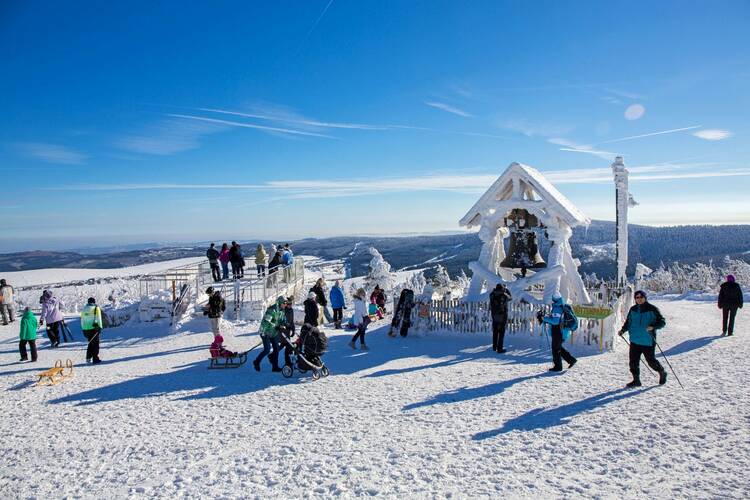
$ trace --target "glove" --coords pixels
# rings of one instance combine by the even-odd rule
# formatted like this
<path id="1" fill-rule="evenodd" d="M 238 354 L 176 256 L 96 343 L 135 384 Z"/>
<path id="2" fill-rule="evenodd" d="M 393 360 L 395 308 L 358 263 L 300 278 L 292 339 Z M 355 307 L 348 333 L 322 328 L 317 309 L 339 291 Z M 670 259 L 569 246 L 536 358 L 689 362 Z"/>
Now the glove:
<path id="1" fill-rule="evenodd" d="M 648 332 L 653 333 L 654 333 L 655 330 L 654 329 L 652 326 L 648 326 L 646 329 Z"/>
<path id="2" fill-rule="evenodd" d="M 538 311 L 536 315 L 537 319 L 540 324 L 543 322 L 543 313 L 542 311 Z"/>

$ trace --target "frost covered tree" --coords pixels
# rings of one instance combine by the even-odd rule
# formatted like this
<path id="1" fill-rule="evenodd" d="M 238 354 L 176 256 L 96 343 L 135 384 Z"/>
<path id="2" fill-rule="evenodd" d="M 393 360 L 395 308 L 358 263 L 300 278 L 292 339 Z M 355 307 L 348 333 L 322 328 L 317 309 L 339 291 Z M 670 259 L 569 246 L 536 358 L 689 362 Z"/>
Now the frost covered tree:
<path id="1" fill-rule="evenodd" d="M 449 274 L 444 266 L 438 264 L 436 269 L 436 273 L 432 280 L 432 284 L 434 289 L 437 294 L 443 295 L 450 292 L 452 288 L 452 282 Z"/>
<path id="2" fill-rule="evenodd" d="M 370 246 L 369 252 L 372 256 L 369 265 L 369 272 L 366 280 L 373 288 L 376 284 L 385 290 L 392 290 L 394 286 L 394 276 L 391 272 L 391 265 L 387 262 L 376 248 Z"/>

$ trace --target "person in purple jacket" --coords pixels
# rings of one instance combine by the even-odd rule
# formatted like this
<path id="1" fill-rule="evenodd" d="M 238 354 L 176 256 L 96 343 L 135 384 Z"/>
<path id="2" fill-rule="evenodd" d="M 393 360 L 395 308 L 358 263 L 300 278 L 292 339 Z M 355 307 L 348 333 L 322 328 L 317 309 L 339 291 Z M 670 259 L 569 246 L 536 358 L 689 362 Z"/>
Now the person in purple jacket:
<path id="1" fill-rule="evenodd" d="M 40 300 L 42 306 L 42 310 L 39 322 L 40 326 L 46 323 L 47 334 L 52 347 L 58 347 L 60 342 L 60 328 L 63 320 L 63 316 L 61 310 L 61 304 L 57 298 L 48 290 L 44 290 Z"/>

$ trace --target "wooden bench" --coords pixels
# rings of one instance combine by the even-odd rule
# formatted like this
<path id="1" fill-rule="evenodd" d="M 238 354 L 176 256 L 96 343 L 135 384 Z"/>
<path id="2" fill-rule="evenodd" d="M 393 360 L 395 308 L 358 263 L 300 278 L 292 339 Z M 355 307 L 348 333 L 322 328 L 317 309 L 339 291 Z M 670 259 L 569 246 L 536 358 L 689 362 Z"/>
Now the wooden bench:
<path id="1" fill-rule="evenodd" d="M 63 361 L 58 359 L 53 367 L 46 370 L 36 375 L 39 377 L 35 385 L 55 385 L 59 382 L 65 379 L 73 376 L 73 365 L 70 359 L 66 360 L 65 366 L 63 366 Z"/>

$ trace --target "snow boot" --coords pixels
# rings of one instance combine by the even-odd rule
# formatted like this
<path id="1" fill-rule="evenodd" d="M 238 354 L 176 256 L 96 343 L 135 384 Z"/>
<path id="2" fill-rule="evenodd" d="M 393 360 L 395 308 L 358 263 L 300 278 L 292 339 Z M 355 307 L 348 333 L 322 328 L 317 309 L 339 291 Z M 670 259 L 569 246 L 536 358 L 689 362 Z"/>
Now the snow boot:
<path id="1" fill-rule="evenodd" d="M 356 347 L 354 341 L 350 341 L 348 344 L 350 348 L 355 349 L 356 349 Z"/>
<path id="2" fill-rule="evenodd" d="M 562 372 L 562 367 L 560 366 L 553 366 L 553 367 L 548 370 L 548 371 L 553 372 Z"/>
<path id="3" fill-rule="evenodd" d="M 256 360 L 253 361 L 253 366 L 255 370 L 255 371 L 260 372 L 260 363 Z"/>
<path id="4" fill-rule="evenodd" d="M 634 380 L 627 384 L 626 383 L 626 387 L 631 388 L 637 387 L 641 387 L 642 385 L 640 380 L 638 379 L 634 379 Z"/>
<path id="5" fill-rule="evenodd" d="M 661 369 L 663 370 L 659 373 L 659 385 L 664 385 L 667 381 L 667 373 L 665 369 Z"/>
<path id="6" fill-rule="evenodd" d="M 388 336 L 391 337 L 395 337 L 396 335 L 393 329 L 394 328 L 390 328 L 387 333 Z"/>
<path id="7" fill-rule="evenodd" d="M 94 357 L 96 358 L 93 358 L 92 363 L 93 364 L 100 364 L 102 362 L 98 357 Z"/>
<path id="8" fill-rule="evenodd" d="M 360 346 L 360 349 L 364 351 L 368 351 L 370 350 L 368 346 L 365 344 L 363 342 Z"/>
<path id="9" fill-rule="evenodd" d="M 500 354 L 508 352 L 507 351 L 507 350 L 503 348 L 500 348 L 495 351 Z"/>
<path id="10" fill-rule="evenodd" d="M 733 336 L 733 333 L 728 333 L 727 336 Z"/>
<path id="11" fill-rule="evenodd" d="M 281 372 L 282 370 L 279 366 L 276 366 L 272 367 L 272 372 Z"/>
<path id="12" fill-rule="evenodd" d="M 572 368 L 577 362 L 577 359 L 574 358 L 568 365 L 568 369 Z"/>

